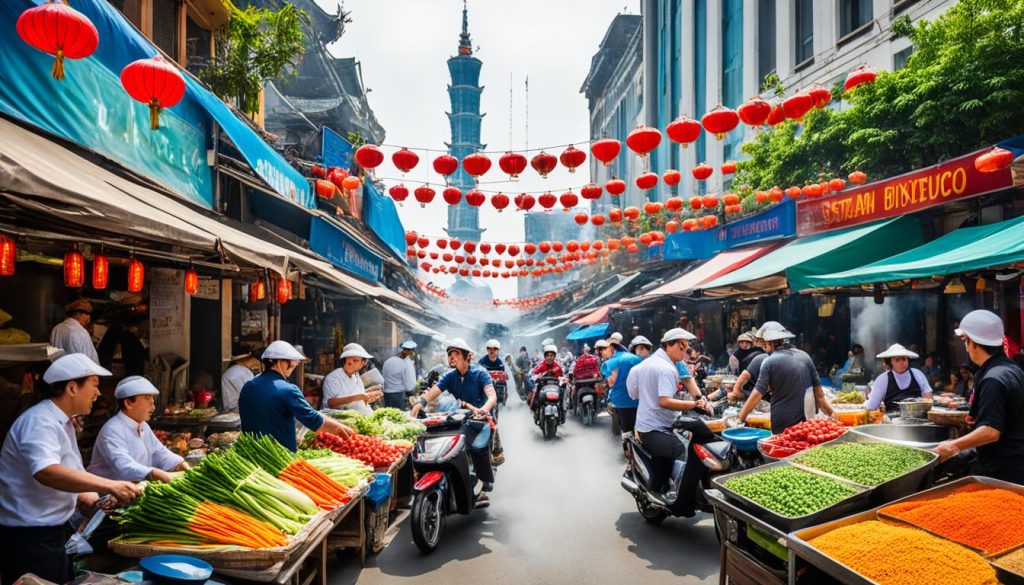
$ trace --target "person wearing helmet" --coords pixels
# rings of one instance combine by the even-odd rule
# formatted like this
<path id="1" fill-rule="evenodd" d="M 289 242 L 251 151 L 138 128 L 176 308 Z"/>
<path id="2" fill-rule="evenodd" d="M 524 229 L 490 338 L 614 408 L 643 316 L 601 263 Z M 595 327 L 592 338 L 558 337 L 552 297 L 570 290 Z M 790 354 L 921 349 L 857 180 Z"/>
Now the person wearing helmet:
<path id="1" fill-rule="evenodd" d="M 737 373 L 741 371 L 741 362 L 752 352 L 756 349 L 754 345 L 754 336 L 749 332 L 745 332 L 737 336 L 736 347 L 729 357 L 729 370 L 733 373 Z"/>
<path id="2" fill-rule="evenodd" d="M 649 339 L 642 335 L 637 335 L 630 342 L 629 350 L 642 359 L 645 359 L 651 355 L 653 351 L 653 344 Z"/>
<path id="3" fill-rule="evenodd" d="M 495 339 L 490 339 L 485 343 L 486 355 L 481 357 L 478 361 L 478 365 L 489 371 L 504 371 L 505 364 L 500 355 L 501 345 L 499 341 Z"/>
<path id="4" fill-rule="evenodd" d="M 560 380 L 559 387 L 560 397 L 559 406 L 560 422 L 564 424 L 565 414 L 565 410 L 562 404 L 564 400 L 564 385 L 560 382 L 564 375 L 564 371 L 561 366 L 557 361 L 558 348 L 554 344 L 550 344 L 543 347 L 543 360 L 532 372 L 534 380 L 539 380 L 542 378 L 554 378 Z M 540 400 L 535 400 L 534 394 L 529 401 L 536 415 L 540 405 Z M 540 388 L 540 384 L 535 384 L 534 393 L 539 392 Z"/>
<path id="5" fill-rule="evenodd" d="M 886 373 L 877 377 L 874 381 L 865 405 L 868 412 L 878 409 L 883 403 L 886 410 L 898 410 L 898 401 L 922 398 L 930 399 L 932 395 L 931 388 L 924 373 L 918 369 L 910 366 L 910 359 L 916 359 L 920 356 L 897 343 L 875 356 L 882 360 L 886 368 Z"/>
<path id="6" fill-rule="evenodd" d="M 278 340 L 271 343 L 261 356 L 265 371 L 244 385 L 239 397 L 239 411 L 242 432 L 272 436 L 282 445 L 293 452 L 297 451 L 296 431 L 295 425 L 296 419 L 312 431 L 334 433 L 346 439 L 356 433 L 352 429 L 331 417 L 326 417 L 312 408 L 306 400 L 298 386 L 288 380 L 300 363 L 308 359 L 301 351 L 285 341 Z"/>
<path id="7" fill-rule="evenodd" d="M 761 365 L 768 355 L 764 347 L 764 342 L 760 337 L 763 326 L 759 330 L 748 334 L 752 340 L 752 346 L 739 363 L 739 374 L 731 389 L 726 392 L 729 400 L 746 401 L 754 387 L 760 372 Z M 723 387 L 708 396 L 709 400 L 718 400 L 726 391 Z"/>
<path id="8" fill-rule="evenodd" d="M 807 419 L 807 408 L 808 393 L 813 393 L 813 401 L 821 411 L 832 417 L 834 411 L 825 396 L 813 361 L 807 353 L 792 346 L 788 341 L 796 336 L 778 323 L 770 322 L 764 325 L 760 332 L 771 354 L 762 362 L 755 386 L 739 414 L 740 423 L 745 423 L 747 417 L 765 394 L 770 391 L 772 396 L 771 425 L 773 434 L 780 434 L 787 428 Z"/>
<path id="9" fill-rule="evenodd" d="M 663 486 L 669 475 L 673 462 L 687 453 L 687 446 L 671 431 L 679 413 L 696 409 L 707 410 L 707 403 L 691 375 L 686 375 L 681 379 L 689 399 L 677 399 L 679 375 L 677 364 L 684 359 L 690 341 L 697 337 L 682 328 L 675 328 L 666 332 L 661 340 L 661 347 L 649 358 L 632 368 L 627 377 L 627 388 L 630 395 L 639 399 L 635 429 L 643 446 L 657 458 L 653 482 L 654 486 Z M 691 518 L 696 512 L 696 497 L 701 479 L 707 470 L 694 451 L 695 445 L 714 441 L 714 435 L 702 421 L 694 418 L 686 427 L 692 434 L 680 489 L 680 515 Z"/>
<path id="10" fill-rule="evenodd" d="M 416 418 L 422 410 L 446 391 L 459 401 L 459 406 L 472 412 L 473 418 L 467 421 L 462 430 L 470 444 L 470 455 L 473 461 L 476 474 L 484 484 L 484 493 L 493 490 L 494 476 L 489 446 L 492 429 L 485 419 L 489 416 L 497 403 L 497 398 L 491 378 L 487 371 L 479 365 L 472 362 L 472 350 L 464 340 L 457 338 L 447 343 L 446 350 L 447 355 L 454 369 L 446 374 L 433 386 L 423 394 L 419 402 L 412 407 L 411 415 Z"/>
<path id="11" fill-rule="evenodd" d="M 332 409 L 351 410 L 366 415 L 372 414 L 371 404 L 381 399 L 383 395 L 378 386 L 370 389 L 365 388 L 360 372 L 372 356 L 359 343 L 352 343 L 345 346 L 343 352 L 338 359 L 339 367 L 327 374 L 323 381 L 323 394 L 324 406 Z"/>
<path id="12" fill-rule="evenodd" d="M 609 383 L 609 401 L 614 408 L 614 415 L 620 432 L 633 432 L 635 425 L 639 402 L 636 398 L 630 397 L 627 388 L 627 382 L 630 371 L 651 354 L 652 344 L 645 336 L 635 336 L 630 345 L 633 352 L 619 351 L 613 346 L 609 345 L 614 353 L 602 366 L 602 373 Z"/>

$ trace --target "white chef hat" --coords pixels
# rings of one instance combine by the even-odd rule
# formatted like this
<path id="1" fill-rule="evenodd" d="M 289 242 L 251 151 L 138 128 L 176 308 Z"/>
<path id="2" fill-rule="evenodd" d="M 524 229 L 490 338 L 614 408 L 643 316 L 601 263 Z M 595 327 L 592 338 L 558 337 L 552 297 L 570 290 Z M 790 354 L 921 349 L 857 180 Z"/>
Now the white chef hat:
<path id="1" fill-rule="evenodd" d="M 54 361 L 43 374 L 43 381 L 48 384 L 80 379 L 89 376 L 112 376 L 111 372 L 95 363 L 87 355 L 80 353 L 71 353 L 63 356 Z"/>
<path id="2" fill-rule="evenodd" d="M 119 400 L 140 395 L 159 395 L 159 390 L 147 379 L 141 376 L 136 375 L 127 377 L 120 381 L 117 385 L 115 391 L 115 398 Z"/>

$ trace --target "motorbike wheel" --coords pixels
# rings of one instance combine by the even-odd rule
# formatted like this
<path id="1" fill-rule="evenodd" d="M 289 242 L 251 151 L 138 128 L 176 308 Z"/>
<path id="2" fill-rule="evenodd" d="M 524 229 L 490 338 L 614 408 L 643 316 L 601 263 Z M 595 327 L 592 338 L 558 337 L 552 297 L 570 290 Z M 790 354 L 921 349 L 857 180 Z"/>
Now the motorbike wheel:
<path id="1" fill-rule="evenodd" d="M 428 490 L 417 494 L 413 502 L 411 513 L 411 520 L 413 540 L 419 550 L 426 554 L 433 552 L 438 546 L 443 528 L 444 518 L 442 495 L 440 488 L 436 486 Z"/>
<path id="2" fill-rule="evenodd" d="M 549 440 L 554 439 L 557 431 L 557 419 L 549 417 L 544 419 L 543 424 L 543 435 L 545 440 Z"/>
<path id="3" fill-rule="evenodd" d="M 655 526 L 659 525 L 667 518 L 668 514 L 664 511 L 656 508 L 652 506 L 647 502 L 637 498 L 636 501 L 638 511 L 647 523 Z"/>
<path id="4" fill-rule="evenodd" d="M 584 403 L 581 407 L 581 413 L 582 421 L 584 425 L 589 427 L 594 423 L 595 417 L 595 413 L 593 403 Z"/>

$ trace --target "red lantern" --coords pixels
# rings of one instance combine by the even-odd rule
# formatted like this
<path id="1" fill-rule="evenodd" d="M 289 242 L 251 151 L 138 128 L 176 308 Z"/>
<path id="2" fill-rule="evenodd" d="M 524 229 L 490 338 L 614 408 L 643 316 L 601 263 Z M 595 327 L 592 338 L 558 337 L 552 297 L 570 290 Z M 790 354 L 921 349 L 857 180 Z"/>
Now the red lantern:
<path id="1" fill-rule="evenodd" d="M 728 161 L 721 165 L 720 169 L 723 175 L 726 175 L 735 173 L 737 169 L 737 163 L 734 161 Z"/>
<path id="2" fill-rule="evenodd" d="M 756 203 L 761 204 L 769 202 L 769 193 L 764 191 L 755 191 L 755 199 Z"/>
<path id="3" fill-rule="evenodd" d="M 808 93 L 801 91 L 784 100 L 782 106 L 786 117 L 801 122 L 805 114 L 814 108 L 815 102 L 813 97 Z"/>
<path id="4" fill-rule="evenodd" d="M 569 169 L 569 173 L 574 173 L 576 168 L 582 165 L 586 159 L 586 153 L 571 145 L 560 155 L 559 159 L 562 165 Z"/>
<path id="5" fill-rule="evenodd" d="M 877 76 L 877 74 L 870 68 L 866 65 L 860 65 L 849 72 L 844 84 L 844 91 L 849 91 L 861 84 L 874 82 Z"/>
<path id="6" fill-rule="evenodd" d="M 17 248 L 15 240 L 6 236 L 0 235 L 0 276 L 12 276 L 15 272 L 17 256 Z"/>
<path id="7" fill-rule="evenodd" d="M 524 245 L 524 250 L 526 254 L 530 255 L 535 254 L 537 250 L 537 246 L 531 243 L 528 243 Z"/>
<path id="8" fill-rule="evenodd" d="M 400 203 L 407 199 L 409 192 L 408 188 L 403 185 L 405 184 L 399 184 L 394 186 L 389 189 L 389 193 L 392 199 Z"/>
<path id="9" fill-rule="evenodd" d="M 672 221 L 667 222 L 665 226 L 666 232 L 673 234 L 679 231 L 680 225 L 679 221 L 674 220 L 670 220 Z"/>
<path id="10" fill-rule="evenodd" d="M 677 186 L 681 180 L 681 174 L 678 170 L 670 169 L 663 172 L 662 179 L 665 184 L 671 187 Z"/>
<path id="11" fill-rule="evenodd" d="M 558 159 L 552 155 L 543 151 L 531 158 L 531 165 L 533 168 L 541 177 L 546 178 L 548 174 L 554 170 L 558 163 Z"/>
<path id="12" fill-rule="evenodd" d="M 447 204 L 452 205 L 456 205 L 460 203 L 462 196 L 462 194 L 460 190 L 454 187 L 448 187 L 442 191 L 443 198 Z"/>
<path id="13" fill-rule="evenodd" d="M 623 213 L 621 209 L 615 208 L 611 208 L 608 213 L 609 219 L 614 223 L 618 223 L 622 221 L 623 217 Z"/>
<path id="14" fill-rule="evenodd" d="M 404 173 L 408 172 L 417 166 L 419 160 L 419 156 L 415 152 L 411 151 L 406 148 L 403 148 L 392 155 L 392 159 L 394 166 Z"/>
<path id="15" fill-rule="evenodd" d="M 507 245 L 503 243 L 495 243 L 494 248 L 495 252 L 500 255 L 505 253 L 507 249 Z"/>
<path id="16" fill-rule="evenodd" d="M 680 116 L 668 124 L 665 129 L 667 137 L 674 142 L 681 144 L 685 148 L 691 143 L 696 141 L 699 138 L 702 128 L 699 122 L 686 116 Z"/>
<path id="17" fill-rule="evenodd" d="M 574 221 L 579 225 L 583 225 L 587 223 L 589 219 L 587 213 L 580 212 L 574 215 Z"/>
<path id="18" fill-rule="evenodd" d="M 844 190 L 846 186 L 846 181 L 840 178 L 834 178 L 829 183 L 831 191 L 838 192 Z"/>
<path id="19" fill-rule="evenodd" d="M 683 202 L 682 198 L 678 197 L 670 197 L 665 202 L 665 206 L 668 210 L 673 212 L 677 212 L 681 210 L 683 206 Z"/>
<path id="20" fill-rule="evenodd" d="M 192 296 L 198 292 L 199 282 L 199 278 L 197 272 L 192 269 L 185 270 L 184 279 L 184 290 L 187 295 Z"/>
<path id="21" fill-rule="evenodd" d="M 550 242 L 544 241 L 539 244 L 538 249 L 542 254 L 546 254 L 550 252 L 552 247 Z"/>
<path id="22" fill-rule="evenodd" d="M 465 199 L 467 204 L 474 207 L 479 207 L 483 204 L 487 197 L 480 191 L 475 189 L 466 193 Z"/>
<path id="23" fill-rule="evenodd" d="M 453 156 L 445 154 L 434 159 L 433 164 L 433 168 L 437 173 L 447 177 L 455 173 L 458 168 L 458 160 Z"/>
<path id="24" fill-rule="evenodd" d="M 639 252 L 639 247 L 635 244 L 631 244 L 627 246 L 627 252 L 631 254 L 634 254 Z"/>
<path id="25" fill-rule="evenodd" d="M 452 250 L 458 250 L 460 249 L 462 245 L 461 241 L 456 238 L 451 238 L 453 239 L 449 240 L 449 244 Z"/>
<path id="26" fill-rule="evenodd" d="M 484 242 L 479 244 L 479 249 L 481 253 L 486 255 L 490 253 L 492 249 L 492 245 L 488 242 Z"/>
<path id="27" fill-rule="evenodd" d="M 617 140 L 609 138 L 602 138 L 592 143 L 591 147 L 591 151 L 594 157 L 600 161 L 606 166 L 610 166 L 611 162 L 618 156 L 621 150 L 621 143 Z"/>
<path id="28" fill-rule="evenodd" d="M 418 235 L 415 231 L 407 231 L 405 234 L 405 240 L 407 245 L 410 246 L 417 242 Z"/>
<path id="29" fill-rule="evenodd" d="M 645 214 L 650 215 L 658 214 L 661 210 L 661 205 L 659 202 L 649 201 L 644 204 L 643 209 Z"/>
<path id="30" fill-rule="evenodd" d="M 419 250 L 416 254 L 418 258 L 422 260 L 426 258 L 426 252 L 423 250 Z"/>
<path id="31" fill-rule="evenodd" d="M 250 302 L 256 302 L 264 300 L 266 297 L 266 285 L 264 279 L 262 278 L 250 284 L 249 291 L 249 298 Z"/>
<path id="32" fill-rule="evenodd" d="M 380 148 L 372 144 L 364 144 L 357 149 L 354 155 L 356 162 L 364 169 L 373 169 L 383 163 L 384 159 L 384 155 Z"/>
<path id="33" fill-rule="evenodd" d="M 459 270 L 459 275 L 463 277 L 467 277 L 469 274 L 469 270 L 464 268 L 460 269 Z"/>
<path id="34" fill-rule="evenodd" d="M 337 189 L 343 189 L 343 180 L 349 176 L 347 171 L 341 168 L 335 167 L 331 167 L 327 172 L 327 180 L 334 184 Z"/>
<path id="35" fill-rule="evenodd" d="M 580 246 L 578 241 L 574 240 L 569 240 L 566 244 L 567 251 L 575 253 L 579 250 Z"/>
<path id="36" fill-rule="evenodd" d="M 54 79 L 61 80 L 65 77 L 64 59 L 81 59 L 93 54 L 99 42 L 97 29 L 89 19 L 63 2 L 49 2 L 23 11 L 17 20 L 16 29 L 22 40 L 36 49 L 56 57 L 51 72 Z"/>
<path id="37" fill-rule="evenodd" d="M 858 185 L 866 183 L 868 178 L 866 174 L 860 171 L 853 171 L 848 177 L 849 181 L 853 184 Z"/>
<path id="38" fill-rule="evenodd" d="M 794 186 L 789 187 L 791 188 L 786 189 L 786 193 L 789 198 L 794 199 L 798 199 L 801 193 L 801 188 Z"/>
<path id="39" fill-rule="evenodd" d="M 469 155 L 462 160 L 462 165 L 468 174 L 476 178 L 486 173 L 491 167 L 491 160 L 484 154 L 478 152 Z"/>
<path id="40" fill-rule="evenodd" d="M 702 126 L 709 132 L 713 134 L 720 140 L 724 139 L 727 134 L 735 128 L 739 123 L 739 115 L 733 110 L 723 105 L 719 104 L 718 106 L 706 114 L 702 118 Z"/>
<path id="41" fill-rule="evenodd" d="M 709 229 L 717 226 L 718 222 L 718 216 L 713 215 L 702 216 L 701 220 L 702 228 Z"/>
<path id="42" fill-rule="evenodd" d="M 612 196 L 619 196 L 626 191 L 626 182 L 620 179 L 614 178 L 605 183 L 605 190 Z"/>
<path id="43" fill-rule="evenodd" d="M 92 287 L 96 290 L 103 290 L 108 286 L 109 278 L 109 259 L 104 255 L 98 254 L 94 256 L 92 270 Z"/>
<path id="44" fill-rule="evenodd" d="M 814 107 L 817 109 L 821 109 L 828 105 L 832 98 L 832 94 L 830 90 L 818 83 L 814 83 L 807 91 L 814 101 Z"/>
<path id="45" fill-rule="evenodd" d="M 521 250 L 519 246 L 513 244 L 508 247 L 508 254 L 511 256 L 517 256 L 519 255 Z"/>
<path id="46" fill-rule="evenodd" d="M 571 191 L 564 193 L 560 196 L 559 200 L 561 204 L 565 211 L 567 211 L 577 205 L 579 200 L 577 195 Z"/>
<path id="47" fill-rule="evenodd" d="M 593 249 L 598 251 L 602 250 L 604 246 L 604 242 L 601 240 L 595 240 L 592 244 Z"/>
<path id="48" fill-rule="evenodd" d="M 278 282 L 277 293 L 276 295 L 278 304 L 284 304 L 290 300 L 292 295 L 292 283 L 286 279 L 280 279 Z"/>
<path id="49" fill-rule="evenodd" d="M 447 240 L 443 238 L 439 238 L 436 242 L 436 246 L 441 249 L 446 249 L 448 246 L 448 242 Z"/>
<path id="50" fill-rule="evenodd" d="M 707 209 L 712 209 L 716 208 L 719 204 L 719 200 L 713 195 L 705 195 L 702 199 L 702 206 Z"/>
<path id="51" fill-rule="evenodd" d="M 65 286 L 74 288 L 78 288 L 84 286 L 85 271 L 84 266 L 84 257 L 78 250 L 73 250 L 66 253 L 64 259 L 64 278 Z"/>
<path id="52" fill-rule="evenodd" d="M 645 157 L 650 152 L 657 148 L 661 141 L 661 133 L 653 127 L 641 125 L 629 133 L 626 140 L 627 146 L 641 157 Z"/>
<path id="53" fill-rule="evenodd" d="M 510 201 L 509 197 L 503 193 L 499 192 L 491 197 L 491 203 L 494 208 L 500 213 L 509 205 Z"/>
<path id="54" fill-rule="evenodd" d="M 738 204 L 740 200 L 739 196 L 733 193 L 728 193 L 723 196 L 722 200 L 724 204 L 732 206 Z"/>
<path id="55" fill-rule="evenodd" d="M 517 153 L 507 152 L 499 158 L 499 166 L 505 173 L 509 175 L 510 179 L 517 179 L 527 166 L 527 161 L 526 157 Z"/>
<path id="56" fill-rule="evenodd" d="M 557 204 L 557 199 L 552 193 L 548 192 L 538 197 L 538 202 L 544 209 L 549 210 Z"/>
<path id="57" fill-rule="evenodd" d="M 348 191 L 354 191 L 360 188 L 362 184 L 361 178 L 354 176 L 349 175 L 342 180 L 342 186 L 343 190 Z"/>
<path id="58" fill-rule="evenodd" d="M 737 108 L 737 114 L 742 122 L 748 126 L 757 127 L 763 125 L 767 120 L 772 110 L 772 105 L 767 101 L 758 96 L 752 98 Z"/>
<path id="59" fill-rule="evenodd" d="M 466 258 L 466 263 L 467 263 L 472 266 L 477 264 L 477 258 L 474 256 L 470 256 Z"/>
<path id="60" fill-rule="evenodd" d="M 182 98 L 185 91 L 184 78 L 177 68 L 163 60 L 161 55 L 153 58 L 136 60 L 125 67 L 121 72 L 120 79 L 123 87 L 132 98 L 148 105 L 150 109 L 151 130 L 159 129 L 159 113 L 161 109 L 175 106 Z"/>
<path id="61" fill-rule="evenodd" d="M 144 285 L 144 265 L 138 260 L 133 258 L 129 264 L 128 269 L 128 292 L 133 293 L 141 292 Z"/>
<path id="62" fill-rule="evenodd" d="M 694 196 L 689 199 L 689 204 L 692 210 L 699 210 L 703 208 L 702 198 L 698 196 Z"/>
<path id="63" fill-rule="evenodd" d="M 423 185 L 415 189 L 414 196 L 421 205 L 421 207 L 425 207 L 428 203 L 432 202 L 436 194 L 435 190 L 427 185 Z"/>
<path id="64" fill-rule="evenodd" d="M 635 184 L 642 190 L 648 190 L 656 186 L 659 178 L 656 172 L 646 172 L 636 177 Z"/>
<path id="65" fill-rule="evenodd" d="M 975 158 L 974 162 L 976 170 L 985 173 L 991 173 L 1000 171 L 1010 166 L 1015 158 L 1013 152 L 1003 148 L 995 147 L 990 150 L 982 154 Z"/>
<path id="66" fill-rule="evenodd" d="M 701 163 L 694 167 L 691 172 L 694 178 L 699 181 L 703 181 L 709 178 L 713 173 L 713 168 L 705 163 Z"/>
<path id="67" fill-rule="evenodd" d="M 786 116 L 781 103 L 779 100 L 774 100 L 775 104 L 766 121 L 768 125 L 773 127 L 786 120 Z"/>
<path id="68" fill-rule="evenodd" d="M 589 200 L 594 200 L 599 199 L 603 191 L 601 187 L 593 183 L 589 183 L 581 188 L 581 195 L 584 199 Z"/>
<path id="69" fill-rule="evenodd" d="M 590 219 L 591 223 L 595 226 L 601 227 L 600 226 L 604 225 L 605 221 L 605 216 L 601 214 L 594 214 Z"/>
<path id="70" fill-rule="evenodd" d="M 769 190 L 768 195 L 769 199 L 773 202 L 780 202 L 783 200 L 785 193 L 780 187 L 776 186 Z"/>
<path id="71" fill-rule="evenodd" d="M 442 254 L 442 259 L 446 262 L 452 262 L 454 259 L 454 255 L 450 253 L 446 253 Z"/>
<path id="72" fill-rule="evenodd" d="M 424 236 L 419 236 L 416 241 L 417 246 L 422 249 L 426 248 L 430 245 L 430 240 Z"/>
<path id="73" fill-rule="evenodd" d="M 620 246 L 620 240 L 615 238 L 610 238 L 607 242 L 607 244 L 609 251 L 617 251 Z"/>
<path id="74" fill-rule="evenodd" d="M 437 260 L 440 256 L 438 252 L 430 252 L 429 255 L 432 260 Z"/>
<path id="75" fill-rule="evenodd" d="M 310 168 L 310 173 L 313 177 L 323 179 L 327 179 L 327 170 L 323 166 L 314 164 Z"/>
<path id="76" fill-rule="evenodd" d="M 637 207 L 631 206 L 626 208 L 623 212 L 625 218 L 631 220 L 635 220 L 639 218 L 641 212 Z"/>
<path id="77" fill-rule="evenodd" d="M 522 193 L 515 197 L 514 201 L 518 209 L 525 211 L 530 211 L 536 203 L 534 196 L 528 193 Z"/>

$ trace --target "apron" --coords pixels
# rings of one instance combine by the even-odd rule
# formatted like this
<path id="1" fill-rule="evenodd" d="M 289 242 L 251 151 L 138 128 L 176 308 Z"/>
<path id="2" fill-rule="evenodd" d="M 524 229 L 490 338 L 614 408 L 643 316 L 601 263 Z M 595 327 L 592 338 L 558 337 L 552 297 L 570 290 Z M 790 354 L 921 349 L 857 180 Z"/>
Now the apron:
<path id="1" fill-rule="evenodd" d="M 921 397 L 921 389 L 916 377 L 913 373 L 913 369 L 910 369 L 911 381 L 906 389 L 899 389 L 894 375 L 892 371 L 888 372 L 888 382 L 886 394 L 883 400 L 885 407 L 887 411 L 896 410 L 900 407 L 895 403 L 902 401 Z"/>

